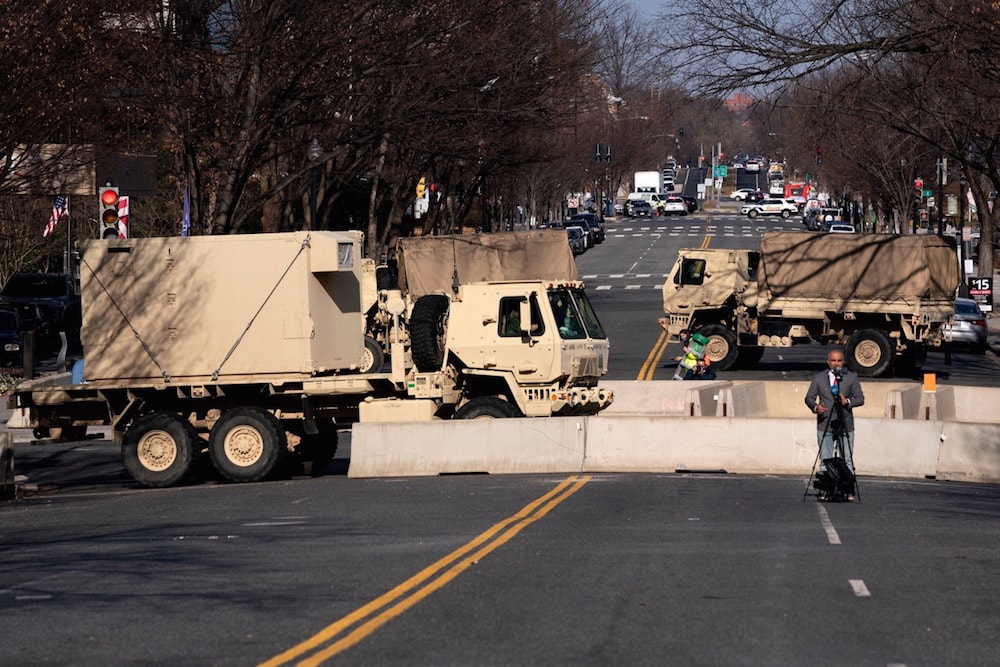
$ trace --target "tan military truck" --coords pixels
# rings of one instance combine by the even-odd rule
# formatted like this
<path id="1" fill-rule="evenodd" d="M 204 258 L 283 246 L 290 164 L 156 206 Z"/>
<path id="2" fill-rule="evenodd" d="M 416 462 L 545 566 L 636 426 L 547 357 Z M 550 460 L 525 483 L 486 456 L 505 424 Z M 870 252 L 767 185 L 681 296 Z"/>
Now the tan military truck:
<path id="1" fill-rule="evenodd" d="M 612 394 L 596 385 L 607 369 L 608 341 L 576 276 L 464 283 L 461 278 L 445 293 L 420 294 L 408 315 L 408 339 L 399 324 L 404 309 L 401 293 L 387 296 L 384 306 L 396 325 L 389 332 L 392 364 L 387 372 L 361 373 L 365 353 L 360 231 L 298 233 L 90 241 L 81 257 L 83 372 L 23 383 L 12 395 L 12 407 L 25 410 L 29 427 L 53 434 L 61 431 L 79 435 L 87 426 L 110 425 L 129 473 L 144 486 L 168 486 L 186 478 L 196 457 L 205 452 L 220 475 L 234 481 L 256 481 L 269 475 L 282 457 L 295 452 L 323 465 L 335 453 L 337 427 L 362 419 L 381 420 L 593 414 L 611 403 Z"/>
<path id="2" fill-rule="evenodd" d="M 770 232 L 763 235 L 759 251 L 738 249 L 682 249 L 663 287 L 664 317 L 659 321 L 672 337 L 685 328 L 709 338 L 706 354 L 716 370 L 755 365 L 767 347 L 783 347 L 812 342 L 844 345 L 846 363 L 861 376 L 888 375 L 896 361 L 915 368 L 922 365 L 928 347 L 940 347 L 954 312 L 954 298 L 961 276 L 952 239 L 931 235 L 813 234 L 806 232 Z"/>

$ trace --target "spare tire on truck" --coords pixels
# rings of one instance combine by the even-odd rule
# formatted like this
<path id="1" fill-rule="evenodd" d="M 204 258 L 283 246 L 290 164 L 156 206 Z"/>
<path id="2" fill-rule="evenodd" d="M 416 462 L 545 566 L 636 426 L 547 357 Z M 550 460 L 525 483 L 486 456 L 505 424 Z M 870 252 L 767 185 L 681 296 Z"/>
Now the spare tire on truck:
<path id="1" fill-rule="evenodd" d="M 433 294 L 420 297 L 416 302 L 411 313 L 409 323 L 411 342 L 411 354 L 415 367 L 421 372 L 429 372 L 440 370 L 444 360 L 445 338 L 447 322 L 447 314 L 450 302 L 446 295 Z"/>

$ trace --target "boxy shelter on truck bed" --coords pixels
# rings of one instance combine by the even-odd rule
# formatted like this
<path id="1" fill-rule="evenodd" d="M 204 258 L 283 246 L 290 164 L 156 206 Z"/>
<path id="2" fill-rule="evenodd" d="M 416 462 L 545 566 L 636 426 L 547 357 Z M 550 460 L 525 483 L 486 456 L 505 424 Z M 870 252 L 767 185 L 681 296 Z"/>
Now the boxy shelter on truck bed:
<path id="1" fill-rule="evenodd" d="M 361 232 L 310 232 L 271 234 L 146 238 L 88 242 L 80 259 L 83 314 L 82 338 L 87 382 L 201 382 L 306 378 L 327 372 L 357 368 L 363 353 L 360 281 Z"/>

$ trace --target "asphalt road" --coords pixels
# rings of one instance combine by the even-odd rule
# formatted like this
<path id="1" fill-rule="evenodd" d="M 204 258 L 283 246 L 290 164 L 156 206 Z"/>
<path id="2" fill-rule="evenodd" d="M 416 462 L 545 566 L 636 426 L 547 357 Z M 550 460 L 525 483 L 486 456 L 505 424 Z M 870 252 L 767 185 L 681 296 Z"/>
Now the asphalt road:
<path id="1" fill-rule="evenodd" d="M 1 603 L 6 621 L 0 663 L 99 665 L 170 664 L 211 665 L 287 664 L 406 665 L 777 665 L 924 665 L 996 663 L 1000 611 L 995 602 L 995 574 L 1000 564 L 1000 488 L 914 481 L 860 480 L 861 502 L 829 505 L 804 496 L 806 471 L 800 478 L 657 475 L 535 476 L 454 476 L 350 481 L 341 474 L 250 485 L 202 484 L 163 490 L 136 490 L 109 479 L 102 485 L 45 493 L 0 506 Z M 115 448 L 96 443 L 58 446 L 67 465 L 84 458 L 111 471 Z"/>

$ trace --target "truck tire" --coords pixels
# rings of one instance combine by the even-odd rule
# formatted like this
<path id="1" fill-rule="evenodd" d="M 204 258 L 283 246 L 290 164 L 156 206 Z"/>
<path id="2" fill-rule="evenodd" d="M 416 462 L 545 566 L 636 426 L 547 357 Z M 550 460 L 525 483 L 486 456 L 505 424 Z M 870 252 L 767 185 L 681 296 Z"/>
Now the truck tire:
<path id="1" fill-rule="evenodd" d="M 862 377 L 877 377 L 886 374 L 890 369 L 892 365 L 894 354 L 892 345 L 886 333 L 878 329 L 864 329 L 853 333 L 845 347 L 845 357 L 848 367 Z"/>
<path id="2" fill-rule="evenodd" d="M 705 347 L 704 356 L 710 360 L 712 370 L 727 370 L 733 367 L 737 360 L 739 353 L 736 334 L 728 328 L 722 325 L 707 325 L 696 332 L 709 339 Z"/>
<path id="3" fill-rule="evenodd" d="M 163 412 L 152 412 L 139 417 L 128 426 L 123 438 L 122 453 L 124 466 L 133 478 L 145 487 L 164 487 L 176 484 L 186 476 L 191 468 L 197 436 L 192 426 L 175 414 Z"/>
<path id="4" fill-rule="evenodd" d="M 364 350 L 361 364 L 359 368 L 360 372 L 365 373 L 376 373 L 381 371 L 385 362 L 384 352 L 378 342 L 371 337 L 366 335 L 364 338 Z"/>
<path id="5" fill-rule="evenodd" d="M 454 419 L 510 418 L 522 416 L 518 407 L 514 404 L 495 396 L 484 396 L 473 398 L 455 412 Z"/>
<path id="6" fill-rule="evenodd" d="M 286 433 L 279 420 L 266 410 L 256 407 L 240 407 L 225 412 L 212 428 L 209 441 L 209 452 L 213 466 L 226 479 L 237 482 L 259 481 L 271 474 L 286 444 Z"/>
<path id="7" fill-rule="evenodd" d="M 446 327 L 446 317 L 450 301 L 447 296 L 434 294 L 420 297 L 414 305 L 410 318 L 411 353 L 414 364 L 419 372 L 428 372 L 440 370 L 443 365 Z"/>

